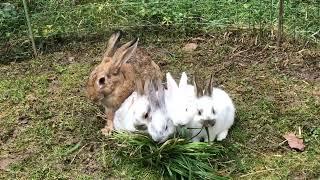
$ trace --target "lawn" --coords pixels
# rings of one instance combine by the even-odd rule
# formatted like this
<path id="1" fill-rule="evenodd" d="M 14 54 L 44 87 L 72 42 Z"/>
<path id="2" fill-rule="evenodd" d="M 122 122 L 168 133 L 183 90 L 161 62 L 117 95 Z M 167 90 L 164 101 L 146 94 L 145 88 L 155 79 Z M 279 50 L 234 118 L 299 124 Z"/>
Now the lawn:
<path id="1" fill-rule="evenodd" d="M 220 160 L 216 168 L 219 174 L 233 178 L 254 179 L 315 179 L 320 177 L 320 51 L 315 47 L 294 42 L 285 41 L 281 49 L 277 49 L 272 41 L 266 42 L 249 33 L 234 31 L 193 37 L 185 39 L 170 39 L 160 38 L 156 41 L 148 36 L 142 38 L 140 46 L 148 49 L 164 72 L 171 72 L 177 79 L 183 70 L 191 75 L 195 72 L 201 72 L 202 78 L 213 72 L 217 84 L 229 92 L 236 105 L 237 111 L 236 122 L 226 140 L 219 144 L 233 150 L 228 158 Z M 118 158 L 110 150 L 111 144 L 108 138 L 102 136 L 100 130 L 103 126 L 102 111 L 85 97 L 85 83 L 91 70 L 101 59 L 106 43 L 101 40 L 97 42 L 83 41 L 61 46 L 58 50 L 45 53 L 34 59 L 24 59 L 20 62 L 12 62 L 0 65 L 0 179 L 93 179 L 116 178 L 159 179 L 160 173 L 147 167 L 142 168 Z M 304 152 L 292 151 L 283 137 L 287 132 L 299 133 L 299 129 L 306 145 Z M 187 42 L 194 42 L 198 44 L 197 50 L 187 53 L 181 49 Z"/>

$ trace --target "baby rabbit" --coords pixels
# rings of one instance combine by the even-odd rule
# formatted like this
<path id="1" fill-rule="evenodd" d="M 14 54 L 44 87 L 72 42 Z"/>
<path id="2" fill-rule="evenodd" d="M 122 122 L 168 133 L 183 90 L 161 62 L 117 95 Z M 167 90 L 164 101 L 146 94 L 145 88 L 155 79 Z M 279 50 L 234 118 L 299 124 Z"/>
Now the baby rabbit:
<path id="1" fill-rule="evenodd" d="M 109 38 L 107 49 L 100 64 L 94 68 L 90 75 L 86 85 L 87 95 L 91 100 L 101 105 L 105 108 L 106 120 L 106 125 L 102 130 L 102 134 L 108 135 L 113 129 L 113 123 L 114 113 L 127 98 L 133 93 L 135 84 L 135 77 L 145 80 L 147 76 L 148 78 L 153 77 L 161 78 L 162 76 L 160 69 L 157 64 L 152 61 L 149 55 L 146 51 L 137 48 L 138 43 L 138 39 L 133 40 L 125 44 L 118 48 L 121 34 L 119 30 L 111 35 L 110 40 Z"/>
<path id="2" fill-rule="evenodd" d="M 143 88 L 141 81 L 136 82 L 137 87 L 135 92 L 125 100 L 121 106 L 116 112 L 114 121 L 116 130 L 123 130 L 132 132 L 135 131 L 143 131 L 148 133 L 154 141 L 161 143 L 168 139 L 174 132 L 174 127 L 172 122 L 167 115 L 165 103 L 164 91 L 160 81 L 151 81 L 147 80 Z M 156 92 L 156 85 L 158 90 Z"/>
<path id="3" fill-rule="evenodd" d="M 190 121 L 192 121 L 195 115 L 196 111 L 195 101 L 196 99 L 194 92 L 194 88 L 193 86 L 188 84 L 187 82 L 188 80 L 187 76 L 185 72 L 183 72 L 178 86 L 176 82 L 173 78 L 170 73 L 166 74 L 167 85 L 166 98 L 166 103 L 168 115 L 172 120 L 174 125 L 178 127 L 179 126 L 183 126 L 187 125 Z"/>
<path id="4" fill-rule="evenodd" d="M 172 121 L 168 115 L 167 111 L 166 104 L 165 92 L 160 80 L 156 80 L 158 81 L 152 81 L 152 82 L 149 86 L 149 92 L 150 92 L 148 96 L 151 107 L 151 122 L 148 122 L 147 125 L 148 132 L 154 141 L 161 143 L 165 142 L 169 137 L 175 133 L 175 128 Z M 155 87 L 157 87 L 157 91 L 156 92 Z"/>
<path id="5" fill-rule="evenodd" d="M 141 131 L 146 131 L 147 129 L 147 122 L 151 121 L 150 117 L 151 109 L 150 104 L 147 96 L 148 92 L 149 91 L 147 87 L 150 82 L 150 80 L 146 80 L 145 84 L 145 88 L 143 87 L 141 79 L 137 80 L 136 81 L 136 89 L 122 104 L 119 109 L 115 112 L 114 121 L 115 130 L 122 130 L 129 131 L 131 132 L 140 130 Z"/>
<path id="6" fill-rule="evenodd" d="M 198 80 L 194 77 L 195 94 L 197 98 L 196 102 L 197 112 L 193 120 L 188 125 L 188 127 L 197 128 L 200 128 L 191 130 L 193 138 L 191 141 L 198 142 L 202 139 L 207 142 L 208 138 L 206 131 L 202 130 L 200 133 L 200 129 L 203 127 L 208 127 L 210 139 L 210 141 L 214 141 L 216 138 L 219 142 L 227 137 L 228 131 L 234 122 L 235 112 L 235 108 L 233 103 L 231 99 L 228 94 L 224 91 L 218 88 L 213 88 L 213 75 L 211 75 L 209 83 L 207 85 L 206 89 L 203 89 L 199 84 Z"/>

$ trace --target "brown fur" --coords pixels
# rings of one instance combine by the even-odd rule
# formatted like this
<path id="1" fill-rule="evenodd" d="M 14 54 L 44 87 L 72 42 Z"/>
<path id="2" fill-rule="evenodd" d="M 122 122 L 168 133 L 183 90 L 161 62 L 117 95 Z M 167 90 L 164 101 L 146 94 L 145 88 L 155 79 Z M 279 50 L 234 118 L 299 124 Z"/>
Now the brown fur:
<path id="1" fill-rule="evenodd" d="M 87 83 L 87 96 L 93 101 L 105 107 L 106 111 L 105 111 L 107 118 L 107 123 L 105 127 L 102 131 L 105 134 L 109 134 L 113 128 L 113 117 L 115 112 L 125 100 L 127 98 L 131 95 L 135 88 L 135 79 L 140 78 L 143 84 L 147 78 L 156 77 L 162 79 L 162 74 L 158 65 L 152 61 L 150 55 L 143 50 L 136 48 L 137 40 L 129 42 L 118 49 L 115 49 L 119 40 L 120 34 L 114 33 L 109 40 L 107 50 L 102 61 L 91 73 Z M 102 76 L 106 79 L 103 86 L 99 85 L 99 80 Z"/>

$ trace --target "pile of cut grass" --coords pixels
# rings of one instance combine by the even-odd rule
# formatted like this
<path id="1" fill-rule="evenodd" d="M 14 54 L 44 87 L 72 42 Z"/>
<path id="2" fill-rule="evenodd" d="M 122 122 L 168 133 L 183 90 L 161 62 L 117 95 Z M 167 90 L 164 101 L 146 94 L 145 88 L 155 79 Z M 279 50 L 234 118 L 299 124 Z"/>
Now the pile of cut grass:
<path id="1" fill-rule="evenodd" d="M 143 167 L 148 167 L 157 171 L 164 177 L 177 178 L 182 179 L 186 178 L 191 179 L 229 179 L 218 174 L 217 173 L 215 164 L 219 158 L 223 157 L 225 153 L 223 146 L 215 144 L 210 144 L 201 142 L 197 143 L 190 143 L 184 139 L 175 138 L 167 140 L 165 143 L 161 144 L 156 143 L 146 135 L 141 133 L 136 133 L 116 132 L 110 139 L 113 145 L 111 149 L 114 153 L 114 155 L 120 158 L 124 161 L 128 161 L 136 165 Z"/>

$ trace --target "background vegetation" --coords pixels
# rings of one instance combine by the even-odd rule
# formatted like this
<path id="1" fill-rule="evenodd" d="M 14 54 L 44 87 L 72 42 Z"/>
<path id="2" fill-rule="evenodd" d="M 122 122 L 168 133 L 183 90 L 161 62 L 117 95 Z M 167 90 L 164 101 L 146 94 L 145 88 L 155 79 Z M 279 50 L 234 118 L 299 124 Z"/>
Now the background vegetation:
<path id="1" fill-rule="evenodd" d="M 176 148 L 176 152 L 186 153 L 183 146 L 166 146 L 165 151 L 158 152 L 158 146 L 145 139 L 138 142 L 129 138 L 125 143 L 120 139 L 110 139 L 101 135 L 100 130 L 103 126 L 102 111 L 85 97 L 85 83 L 92 68 L 100 61 L 105 48 L 105 42 L 113 29 L 121 29 L 128 33 L 125 38 L 136 36 L 141 37 L 140 47 L 147 49 L 164 72 L 170 71 L 177 80 L 182 71 L 186 71 L 190 76 L 196 71 L 204 78 L 213 72 L 217 84 L 222 86 L 232 96 L 237 108 L 237 120 L 226 140 L 221 143 L 216 143 L 217 147 L 223 147 L 221 154 L 215 149 L 206 149 L 203 160 L 211 154 L 216 154 L 208 163 L 214 171 L 210 176 L 220 175 L 237 179 L 316 179 L 320 177 L 320 115 L 320 68 L 319 33 L 320 21 L 319 0 L 295 0 L 285 1 L 285 32 L 287 37 L 280 48 L 276 48 L 274 38 L 277 31 L 278 0 L 209 0 L 129 1 L 113 0 L 109 1 L 95 0 L 27 0 L 39 55 L 33 58 L 21 0 L 13 0 L 6 3 L 0 3 L 0 179 L 128 179 L 132 177 L 139 179 L 159 179 L 164 171 L 164 167 L 169 167 L 167 172 L 187 174 L 189 168 L 198 163 L 193 157 L 196 144 L 190 145 L 187 160 L 182 155 L 169 165 L 172 159 L 167 157 L 171 148 Z M 293 132 L 303 138 L 306 146 L 305 151 L 300 152 L 290 149 L 282 136 L 288 132 Z M 187 54 L 182 47 L 191 42 L 197 44 L 197 48 Z M 209 171 L 204 171 L 200 168 L 194 175 L 204 176 Z M 147 150 L 153 155 L 148 158 L 143 158 Z M 158 164 L 149 163 L 154 159 Z M 135 163 L 136 157 L 140 161 Z"/>
<path id="2" fill-rule="evenodd" d="M 275 32 L 278 14 L 278 0 L 219 0 L 215 1 L 209 0 L 194 1 L 188 0 L 153 1 L 135 0 L 123 1 L 125 0 L 113 0 L 109 1 L 97 0 L 37 0 L 35 1 L 29 1 L 28 5 L 30 10 L 33 32 L 35 36 L 38 48 L 43 49 L 43 41 L 55 39 L 61 37 L 65 40 L 67 38 L 96 36 L 107 33 L 119 28 L 124 30 L 142 34 L 149 32 L 151 34 L 156 34 L 166 29 L 165 34 L 186 35 L 198 32 L 211 32 L 218 29 L 243 28 L 251 30 L 249 31 L 265 30 Z M 26 22 L 23 10 L 22 1 L 15 0 L 10 2 L 0 4 L 0 42 L 4 44 L 2 53 L 13 51 L 17 58 L 28 53 L 31 47 L 27 34 L 27 29 Z M 319 0 L 293 0 L 291 1 L 285 1 L 285 15 L 284 24 L 286 33 L 295 38 L 303 38 L 309 41 L 319 42 L 320 12 L 320 5 Z"/>

